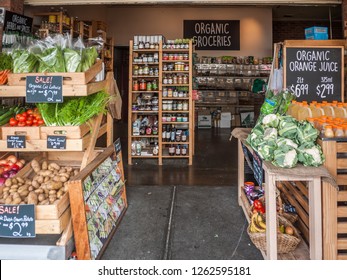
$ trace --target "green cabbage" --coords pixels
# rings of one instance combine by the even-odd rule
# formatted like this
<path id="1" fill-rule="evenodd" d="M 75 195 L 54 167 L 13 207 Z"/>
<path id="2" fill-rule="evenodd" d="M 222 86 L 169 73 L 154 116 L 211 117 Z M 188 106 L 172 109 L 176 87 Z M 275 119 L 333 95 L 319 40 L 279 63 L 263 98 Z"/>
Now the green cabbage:
<path id="1" fill-rule="evenodd" d="M 297 120 L 290 116 L 282 116 L 279 123 L 278 130 L 278 134 L 283 137 L 293 140 L 295 140 L 297 136 L 298 131 L 297 122 L 298 124 Z"/>
<path id="2" fill-rule="evenodd" d="M 290 168 L 295 167 L 298 161 L 298 157 L 297 152 L 293 147 L 284 145 L 275 150 L 274 153 L 274 157 L 272 163 L 276 166 L 284 168 Z"/>
<path id="3" fill-rule="evenodd" d="M 308 142 L 298 147 L 299 154 L 298 159 L 304 166 L 314 166 L 316 167 L 322 165 L 324 162 L 325 158 L 322 151 L 320 146 L 315 144 L 311 142 L 311 143 Z"/>
<path id="4" fill-rule="evenodd" d="M 299 144 L 303 144 L 309 142 L 315 142 L 318 136 L 318 130 L 313 127 L 312 124 L 307 121 L 304 120 L 304 121 L 299 122 L 298 127 L 297 140 Z"/>

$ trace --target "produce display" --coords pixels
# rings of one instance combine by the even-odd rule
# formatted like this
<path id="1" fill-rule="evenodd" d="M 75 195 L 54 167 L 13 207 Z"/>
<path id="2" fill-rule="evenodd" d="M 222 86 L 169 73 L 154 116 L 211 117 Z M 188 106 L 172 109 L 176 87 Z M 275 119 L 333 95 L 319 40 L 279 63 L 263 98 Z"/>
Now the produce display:
<path id="1" fill-rule="evenodd" d="M 10 126 L 17 126 L 21 127 L 28 126 L 37 126 L 44 125 L 44 121 L 43 121 L 41 116 L 37 108 L 33 109 L 29 109 L 21 113 L 17 113 L 14 118 L 10 118 L 9 123 Z"/>
<path id="2" fill-rule="evenodd" d="M 19 159 L 14 155 L 10 155 L 4 159 L 0 160 L 0 187 L 4 185 L 6 179 L 13 177 L 18 173 L 18 171 L 22 169 L 25 163 L 25 159 Z"/>
<path id="3" fill-rule="evenodd" d="M 262 214 L 258 213 L 254 213 L 251 218 L 250 220 L 250 224 L 249 229 L 251 233 L 262 233 L 266 232 L 266 225 L 265 220 Z M 293 227 L 289 225 L 285 225 L 280 223 L 277 228 L 278 232 L 279 233 L 291 235 L 294 235 L 294 229 Z"/>
<path id="4" fill-rule="evenodd" d="M 42 117 L 46 126 L 77 126 L 82 124 L 86 122 L 93 117 L 101 113 L 106 113 L 106 105 L 109 100 L 109 96 L 104 90 L 99 92 L 88 96 L 80 97 L 65 97 L 63 103 L 40 103 L 36 104 Z"/>
<path id="5" fill-rule="evenodd" d="M 16 106 L 11 106 L 1 105 L 0 108 L 0 126 L 9 123 L 10 119 L 15 117 L 15 115 L 21 113 L 25 111 L 25 109 L 24 107 L 20 105 Z"/>
<path id="6" fill-rule="evenodd" d="M 64 183 L 68 181 L 72 177 L 78 174 L 79 170 L 69 166 L 65 167 L 61 167 L 57 163 L 44 161 L 40 164 L 37 160 L 32 160 L 31 166 L 35 173 L 35 176 L 31 179 L 17 176 L 15 177 L 6 179 L 3 188 L 0 188 L 0 204 L 23 204 L 46 205 L 53 204 L 63 197 L 63 196 L 68 190 Z"/>
<path id="7" fill-rule="evenodd" d="M 12 64 L 12 59 L 10 55 L 4 53 L 0 53 L 0 85 L 3 85 L 7 83 L 8 77 L 8 73 L 10 73 L 13 67 Z"/>

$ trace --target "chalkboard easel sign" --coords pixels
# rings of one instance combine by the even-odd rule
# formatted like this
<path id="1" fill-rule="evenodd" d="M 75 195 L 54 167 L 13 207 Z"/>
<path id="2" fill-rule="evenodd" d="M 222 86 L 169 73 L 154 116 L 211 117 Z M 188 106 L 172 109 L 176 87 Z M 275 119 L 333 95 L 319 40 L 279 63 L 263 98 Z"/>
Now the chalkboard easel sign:
<path id="1" fill-rule="evenodd" d="M 284 87 L 290 89 L 296 96 L 296 101 L 315 101 L 319 102 L 326 101 L 330 102 L 335 100 L 340 102 L 344 102 L 344 45 L 342 45 L 340 40 L 323 40 L 321 41 L 309 40 L 303 41 L 285 41 L 284 46 Z"/>
<path id="2" fill-rule="evenodd" d="M 254 151 L 253 154 L 253 165 L 254 177 L 260 186 L 262 186 L 264 179 L 264 173 L 262 165 L 262 160 L 258 154 Z"/>
<path id="3" fill-rule="evenodd" d="M 47 138 L 47 149 L 64 150 L 66 149 L 66 136 L 62 136 L 50 135 Z"/>
<path id="4" fill-rule="evenodd" d="M 62 76 L 26 76 L 26 103 L 63 103 L 63 97 L 62 88 L 63 80 Z"/>
<path id="5" fill-rule="evenodd" d="M 26 148 L 26 137 L 23 135 L 8 135 L 7 138 L 7 148 L 10 149 L 22 149 Z"/>
<path id="6" fill-rule="evenodd" d="M 36 236 L 35 231 L 35 210 L 34 205 L 7 205 L 3 204 L 5 205 L 0 205 L 0 237 L 17 238 L 32 238 Z"/>

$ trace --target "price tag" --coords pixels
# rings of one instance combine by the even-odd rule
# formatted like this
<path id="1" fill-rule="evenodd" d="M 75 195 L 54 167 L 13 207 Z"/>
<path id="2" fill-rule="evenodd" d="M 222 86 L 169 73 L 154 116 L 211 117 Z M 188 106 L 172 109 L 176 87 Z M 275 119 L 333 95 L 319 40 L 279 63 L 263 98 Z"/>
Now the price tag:
<path id="1" fill-rule="evenodd" d="M 32 238 L 36 236 L 35 229 L 35 210 L 34 205 L 0 205 L 0 237 L 17 238 Z"/>
<path id="2" fill-rule="evenodd" d="M 12 135 L 8 135 L 7 138 L 7 148 L 10 149 L 22 149 L 26 148 L 26 137 L 24 135 L 20 136 Z"/>
<path id="3" fill-rule="evenodd" d="M 47 149 L 51 149 L 64 150 L 66 149 L 66 136 L 59 136 L 51 135 L 47 137 Z"/>
<path id="4" fill-rule="evenodd" d="M 26 103 L 62 103 L 63 99 L 62 88 L 63 80 L 62 76 L 26 76 Z"/>

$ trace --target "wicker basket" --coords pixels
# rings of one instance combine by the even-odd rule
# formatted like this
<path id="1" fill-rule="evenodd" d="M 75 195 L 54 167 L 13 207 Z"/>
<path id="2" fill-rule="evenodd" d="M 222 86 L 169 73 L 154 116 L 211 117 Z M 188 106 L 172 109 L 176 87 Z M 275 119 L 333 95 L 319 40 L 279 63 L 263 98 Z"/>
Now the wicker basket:
<path id="1" fill-rule="evenodd" d="M 278 215 L 277 217 L 277 221 L 285 226 L 290 226 L 293 228 L 294 234 L 295 235 L 291 235 L 280 233 L 277 234 L 277 252 L 280 253 L 288 253 L 296 249 L 297 245 L 301 242 L 299 234 L 297 230 L 289 221 L 282 217 L 283 216 Z M 254 245 L 260 250 L 266 252 L 266 233 L 254 233 L 250 232 L 250 225 L 247 230 L 249 236 Z"/>

